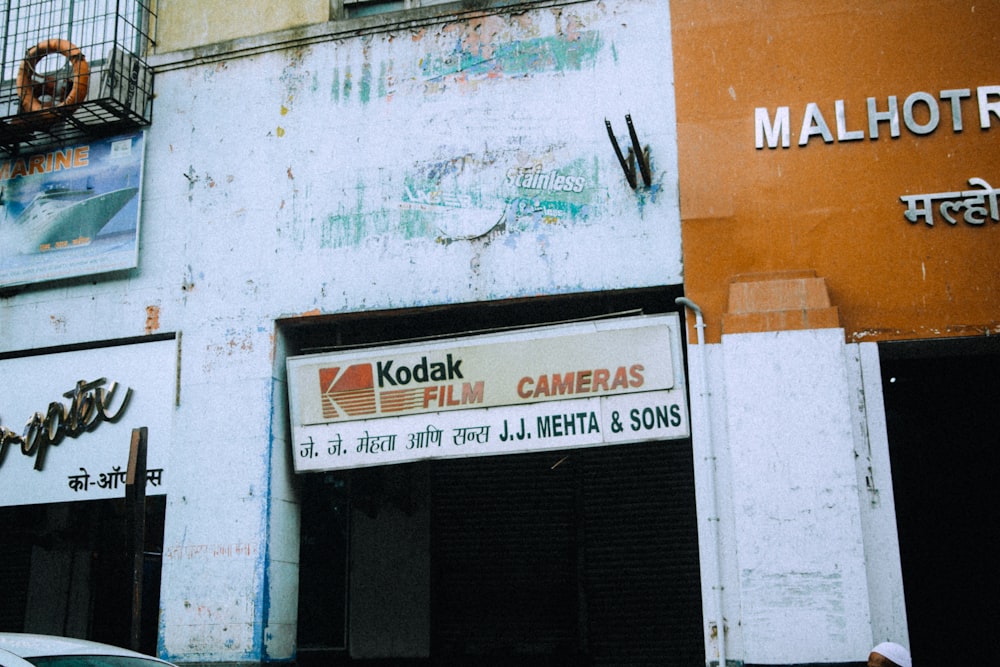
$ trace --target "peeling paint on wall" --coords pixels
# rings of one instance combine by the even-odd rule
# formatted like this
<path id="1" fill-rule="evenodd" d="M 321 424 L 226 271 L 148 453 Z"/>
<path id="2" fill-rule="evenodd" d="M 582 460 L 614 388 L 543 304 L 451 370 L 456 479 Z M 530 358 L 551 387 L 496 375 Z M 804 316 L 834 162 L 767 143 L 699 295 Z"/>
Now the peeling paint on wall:
<path id="1" fill-rule="evenodd" d="M 287 107 L 291 107 L 298 96 L 308 91 L 315 90 L 318 86 L 315 76 L 308 67 L 307 63 L 312 53 L 311 49 L 301 48 L 289 52 L 286 65 L 280 73 L 279 80 L 285 92 Z"/>
<path id="2" fill-rule="evenodd" d="M 827 632 L 825 640 L 839 645 L 848 642 L 844 584 L 842 575 L 837 572 L 762 572 L 746 569 L 741 575 L 745 614 L 748 622 L 778 626 L 793 615 L 801 625 Z"/>
<path id="3" fill-rule="evenodd" d="M 612 215 L 617 226 L 658 212 L 665 179 L 675 179 L 673 174 L 656 170 L 656 183 L 639 191 L 627 191 L 607 140 L 602 118 L 615 110 L 590 109 L 604 100 L 616 104 L 622 76 L 631 77 L 635 61 L 622 62 L 617 43 L 629 29 L 627 12 L 597 4 L 522 12 L 515 17 L 487 16 L 413 30 L 405 40 L 395 35 L 371 35 L 338 43 L 327 59 L 310 59 L 312 88 L 338 109 L 328 124 L 330 184 L 327 206 L 313 198 L 300 206 L 319 227 L 301 236 L 302 244 L 329 249 L 356 247 L 376 239 L 383 243 L 423 239 L 446 245 L 485 237 L 498 238 L 592 225 Z M 644 139 L 656 143 L 668 165 L 674 150 L 660 141 L 663 125 L 643 118 Z M 287 78 L 297 94 L 306 89 L 298 81 L 307 76 L 300 62 L 286 61 Z M 293 210 L 295 229 L 306 229 L 310 223 Z"/>
<path id="4" fill-rule="evenodd" d="M 363 107 L 375 99 L 390 101 L 399 94 L 419 93 L 425 96 L 438 96 L 453 89 L 463 92 L 473 92 L 483 83 L 560 74 L 595 68 L 607 45 L 599 29 L 587 28 L 586 19 L 574 17 L 564 22 L 557 13 L 555 18 L 545 13 L 525 13 L 514 24 L 499 16 L 484 17 L 469 21 L 447 24 L 436 30 L 421 29 L 413 33 L 410 43 L 417 43 L 423 48 L 416 52 L 394 47 L 391 37 L 381 46 L 369 38 L 362 49 L 357 99 Z M 332 68 L 329 100 L 337 104 L 352 102 L 358 62 L 349 62 Z M 300 79 L 302 75 L 285 73 L 282 78 L 290 94 L 303 88 Z M 551 26 L 539 25 L 554 20 L 558 31 L 550 34 Z M 299 67 L 294 61 L 287 69 Z M 319 88 L 318 79 L 314 78 L 314 87 Z"/>
<path id="5" fill-rule="evenodd" d="M 160 318 L 160 307 L 155 305 L 146 306 L 146 317 L 144 330 L 147 335 L 157 331 L 160 327 L 159 316 Z"/>
<path id="6" fill-rule="evenodd" d="M 546 225 L 577 225 L 589 223 L 603 191 L 599 183 L 596 157 L 582 158 L 559 164 L 549 155 L 537 161 L 529 157 L 527 166 L 515 160 L 510 167 L 503 154 L 486 153 L 478 155 L 470 154 L 420 165 L 402 175 L 399 189 L 393 188 L 396 178 L 371 179 L 371 188 L 360 180 L 354 190 L 354 207 L 342 206 L 328 218 L 322 247 L 343 247 L 377 235 L 404 239 L 427 238 L 446 243 L 477 238 L 500 229 L 509 234 L 538 230 Z M 388 206 L 380 206 L 387 200 L 394 202 Z"/>
<path id="7" fill-rule="evenodd" d="M 477 42 L 469 46 L 464 40 L 452 53 L 428 55 L 422 62 L 422 73 L 426 82 L 425 91 L 429 93 L 440 93 L 445 91 L 450 84 L 456 84 L 461 88 L 473 87 L 481 82 L 498 79 L 538 75 L 545 73 L 560 73 L 570 70 L 580 70 L 585 66 L 593 64 L 604 45 L 598 33 L 589 31 L 570 39 L 562 35 L 547 36 L 496 44 L 484 44 Z"/>
<path id="8" fill-rule="evenodd" d="M 202 369 L 205 374 L 209 375 L 216 371 L 216 365 L 235 356 L 248 357 L 253 355 L 255 348 L 255 338 L 262 331 L 259 326 L 256 331 L 249 328 L 228 328 L 221 335 L 221 341 L 213 342 L 206 346 Z"/>
<path id="9" fill-rule="evenodd" d="M 271 257 L 301 265 L 300 253 L 315 252 L 312 268 L 329 290 L 313 289 L 301 308 L 325 303 L 324 310 L 392 298 L 381 280 L 417 284 L 432 271 L 434 287 L 419 293 L 422 299 L 476 299 L 606 286 L 620 289 L 620 277 L 641 267 L 643 277 L 627 281 L 630 286 L 680 280 L 681 270 L 669 49 L 665 50 L 663 27 L 638 20 L 663 7 L 649 0 L 612 8 L 598 2 L 527 10 L 511 16 L 486 16 L 317 43 L 298 49 L 231 60 L 224 71 L 210 68 L 214 91 L 237 86 L 245 97 L 265 101 L 224 126 L 215 121 L 209 101 L 178 103 L 198 141 L 209 142 L 211 129 L 219 135 L 219 156 L 198 149 L 194 138 L 184 164 L 191 212 L 203 218 L 206 227 L 232 226 L 233 240 L 255 235 Z M 654 159 L 654 185 L 633 190 L 627 185 L 607 137 L 604 118 L 621 119 L 627 112 L 635 118 Z M 254 135 L 271 141 L 251 142 L 258 154 L 234 182 L 222 182 L 222 155 Z M 630 261 L 595 268 L 590 259 L 613 243 Z M 199 281 L 199 298 L 219 285 L 215 267 L 209 279 Z M 510 253 L 518 253 L 516 281 L 501 266 L 511 266 Z M 267 229 L 256 229 L 255 216 L 266 211 Z M 491 249 L 472 261 L 486 243 Z M 378 283 L 379 296 L 366 295 Z M 239 240 L 226 246 L 236 253 Z M 226 198 L 239 202 L 236 212 Z"/>

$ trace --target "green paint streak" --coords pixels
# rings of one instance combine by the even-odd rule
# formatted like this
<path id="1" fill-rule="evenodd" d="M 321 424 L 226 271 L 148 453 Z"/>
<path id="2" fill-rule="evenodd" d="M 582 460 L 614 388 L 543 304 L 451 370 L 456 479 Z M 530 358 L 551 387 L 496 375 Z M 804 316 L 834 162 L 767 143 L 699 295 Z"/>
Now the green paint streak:
<path id="1" fill-rule="evenodd" d="M 379 98 L 384 98 L 389 94 L 388 85 L 388 79 L 389 75 L 388 70 L 388 64 L 383 61 L 380 66 L 380 71 L 377 84 L 378 89 L 377 94 Z"/>
<path id="2" fill-rule="evenodd" d="M 370 63 L 366 62 L 362 66 L 362 73 L 359 92 L 362 104 L 368 104 L 370 100 L 372 77 L 372 72 Z"/>
<path id="3" fill-rule="evenodd" d="M 424 211 L 409 209 L 405 209 L 401 211 L 399 229 L 403 239 L 408 240 L 419 238 L 432 238 L 439 234 L 431 216 Z"/>
<path id="4" fill-rule="evenodd" d="M 349 65 L 344 74 L 344 80 L 342 90 L 343 94 L 343 98 L 345 102 L 349 100 L 351 95 L 352 87 L 352 76 Z"/>
<path id="5" fill-rule="evenodd" d="M 400 228 L 398 210 L 392 206 L 377 208 L 378 204 L 368 201 L 367 187 L 364 181 L 358 180 L 354 189 L 355 198 L 353 203 L 340 203 L 336 212 L 328 215 L 320 231 L 320 248 L 359 247 L 365 240 L 381 236 L 412 238 L 416 236 L 427 236 L 428 232 L 413 220 L 408 221 L 409 227 Z"/>
<path id="6" fill-rule="evenodd" d="M 320 246 L 324 248 L 351 246 L 357 246 L 366 235 L 366 215 L 364 211 L 365 187 L 364 182 L 358 181 L 355 188 L 355 201 L 353 206 L 340 202 L 336 213 L 329 216 L 321 231 Z"/>
<path id="7" fill-rule="evenodd" d="M 333 81 L 331 87 L 331 98 L 334 103 L 339 103 L 340 99 L 340 72 L 339 68 L 336 68 L 333 73 Z"/>
<path id="8" fill-rule="evenodd" d="M 336 248 L 357 246 L 363 237 L 364 221 L 364 215 L 358 212 L 348 212 L 342 209 L 336 214 L 329 216 L 326 223 L 321 230 L 320 248 Z"/>

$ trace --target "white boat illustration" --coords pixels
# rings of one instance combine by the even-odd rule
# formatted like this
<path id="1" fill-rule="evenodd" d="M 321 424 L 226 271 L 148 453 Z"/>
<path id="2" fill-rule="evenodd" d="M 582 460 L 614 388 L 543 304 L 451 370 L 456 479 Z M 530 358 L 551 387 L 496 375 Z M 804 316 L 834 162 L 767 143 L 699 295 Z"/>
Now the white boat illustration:
<path id="1" fill-rule="evenodd" d="M 92 189 L 76 189 L 52 187 L 37 194 L 21 213 L 11 217 L 5 203 L 4 214 L 0 220 L 0 254 L 30 254 L 88 245 L 108 223 L 139 191 L 136 187 L 123 188 L 96 195 Z"/>

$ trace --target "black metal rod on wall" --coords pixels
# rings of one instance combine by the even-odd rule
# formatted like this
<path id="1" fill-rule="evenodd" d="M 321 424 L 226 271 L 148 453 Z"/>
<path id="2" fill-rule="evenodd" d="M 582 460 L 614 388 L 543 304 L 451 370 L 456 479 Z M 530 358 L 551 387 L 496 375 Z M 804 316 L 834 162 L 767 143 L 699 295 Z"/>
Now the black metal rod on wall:
<path id="1" fill-rule="evenodd" d="M 130 648 L 136 651 L 140 651 L 142 620 L 142 590 L 144 565 L 146 478 L 147 474 L 146 454 L 148 433 L 146 427 L 133 429 L 130 449 L 126 481 L 126 502 L 129 520 L 129 550 L 132 560 L 132 587 Z"/>

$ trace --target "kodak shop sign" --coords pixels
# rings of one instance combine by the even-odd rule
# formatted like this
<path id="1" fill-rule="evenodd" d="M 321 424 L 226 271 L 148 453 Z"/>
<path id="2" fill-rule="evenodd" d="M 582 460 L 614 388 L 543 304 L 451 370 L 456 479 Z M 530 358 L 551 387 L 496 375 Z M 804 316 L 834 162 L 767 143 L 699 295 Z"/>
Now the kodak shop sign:
<path id="1" fill-rule="evenodd" d="M 689 429 L 681 360 L 678 316 L 673 314 L 580 323 L 369 350 L 295 357 L 288 360 L 289 391 L 296 469 L 300 471 L 381 465 L 427 458 L 464 457 L 687 437 Z"/>

